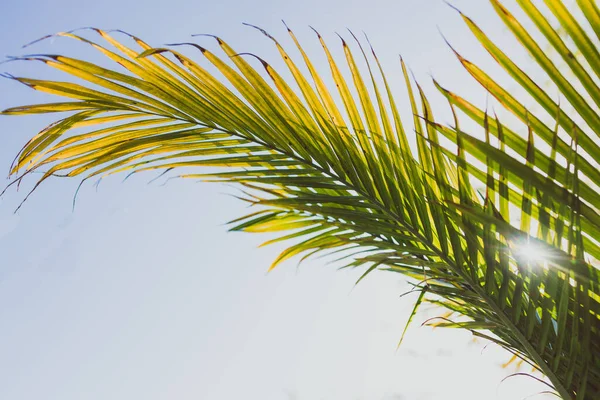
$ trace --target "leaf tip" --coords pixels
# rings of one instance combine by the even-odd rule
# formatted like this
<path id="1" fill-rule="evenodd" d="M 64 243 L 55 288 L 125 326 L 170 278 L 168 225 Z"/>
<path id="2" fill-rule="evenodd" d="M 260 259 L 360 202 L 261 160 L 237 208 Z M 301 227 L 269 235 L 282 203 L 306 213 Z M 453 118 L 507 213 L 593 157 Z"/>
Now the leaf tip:
<path id="1" fill-rule="evenodd" d="M 309 28 L 313 30 L 319 39 L 322 39 L 322 37 L 318 31 L 312 26 L 309 25 Z"/>

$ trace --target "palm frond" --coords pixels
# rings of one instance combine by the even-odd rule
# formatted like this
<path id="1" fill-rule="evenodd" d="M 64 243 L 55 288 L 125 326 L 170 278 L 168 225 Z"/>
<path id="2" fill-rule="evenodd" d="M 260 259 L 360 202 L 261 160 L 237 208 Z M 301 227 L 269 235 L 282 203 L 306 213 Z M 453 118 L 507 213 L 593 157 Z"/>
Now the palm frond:
<path id="1" fill-rule="evenodd" d="M 456 53 L 461 63 L 504 107 L 521 119 L 528 137 L 519 134 L 468 101 L 437 85 L 452 107 L 480 125 L 486 138 L 461 130 L 456 113 L 454 126 L 438 124 L 425 92 L 411 80 L 403 61 L 401 65 L 414 118 L 411 131 L 404 126 L 390 87 L 373 49 L 341 42 L 345 61 L 335 61 L 324 39 L 318 34 L 337 93 L 332 92 L 290 29 L 289 34 L 305 64 L 301 67 L 276 39 L 264 32 L 274 43 L 292 79 L 286 80 L 272 65 L 255 55 L 235 52 L 223 39 L 215 37 L 221 56 L 197 44 L 185 43 L 195 54 L 188 57 L 176 46 L 154 48 L 132 35 L 134 49 L 103 30 L 95 30 L 105 45 L 71 32 L 58 34 L 89 44 L 121 67 L 111 68 L 61 55 L 25 55 L 22 60 L 39 61 L 82 81 L 78 83 L 11 77 L 32 88 L 72 99 L 64 102 L 16 107 L 1 112 L 8 115 L 67 112 L 71 113 L 34 136 L 23 148 L 11 168 L 15 184 L 36 170 L 46 170 L 33 189 L 52 176 L 101 179 L 114 173 L 180 170 L 180 177 L 240 184 L 244 191 L 243 199 L 258 207 L 258 211 L 232 221 L 232 230 L 281 233 L 268 243 L 288 239 L 294 243 L 275 260 L 270 269 L 290 258 L 335 253 L 346 266 L 364 268 L 362 279 L 377 268 L 397 272 L 415 279 L 421 292 L 417 305 L 425 299 L 461 316 L 460 320 L 438 322 L 440 326 L 468 329 L 528 361 L 548 377 L 561 397 L 591 399 L 600 396 L 600 279 L 594 263 L 600 256 L 599 148 L 596 143 L 599 115 L 555 67 L 547 63 L 531 38 L 500 3 L 492 1 L 502 18 L 559 87 L 580 118 L 574 119 L 524 73 L 466 16 L 465 21 L 486 49 L 556 121 L 554 127 L 531 113 L 509 92 L 479 68 Z M 596 60 L 589 39 L 565 9 L 548 0 L 552 10 L 573 38 L 593 70 Z M 561 54 L 566 54 L 546 21 L 528 1 L 519 2 Z M 595 81 L 579 61 L 568 61 L 591 98 L 597 95 Z M 594 3 L 580 0 L 580 7 L 593 26 L 599 14 Z M 407 132 L 416 133 L 416 149 L 410 147 Z M 539 259 L 524 254 L 534 248 L 545 255 Z M 549 152 L 538 148 L 538 141 L 546 142 Z M 484 196 L 474 188 L 484 186 Z"/>

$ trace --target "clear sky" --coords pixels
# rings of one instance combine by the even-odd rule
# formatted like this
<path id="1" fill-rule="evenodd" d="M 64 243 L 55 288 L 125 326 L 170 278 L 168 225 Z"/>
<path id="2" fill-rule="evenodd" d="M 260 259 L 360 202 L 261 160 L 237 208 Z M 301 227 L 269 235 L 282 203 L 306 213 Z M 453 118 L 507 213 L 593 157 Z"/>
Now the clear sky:
<path id="1" fill-rule="evenodd" d="M 512 370 L 499 368 L 507 356 L 482 342 L 473 343 L 469 333 L 419 327 L 426 315 L 419 315 L 399 352 L 394 350 L 415 297 L 398 297 L 409 288 L 401 276 L 384 272 L 373 274 L 353 290 L 359 271 L 337 271 L 335 266 L 314 259 L 297 269 L 293 261 L 266 275 L 266 268 L 282 247 L 256 248 L 266 237 L 228 233 L 223 223 L 248 211 L 225 187 L 184 181 L 145 184 L 152 176 L 146 174 L 122 184 L 120 176 L 104 181 L 96 192 L 91 184 L 83 187 L 74 212 L 70 206 L 78 181 L 54 180 L 44 185 L 15 216 L 13 211 L 27 191 L 9 191 L 0 204 L 0 399 L 121 400 L 197 399 L 330 400 L 520 399 L 547 388 L 526 378 L 516 377 L 500 383 Z M 285 31 L 280 20 L 285 19 L 326 72 L 318 44 L 308 25 L 318 28 L 334 47 L 337 42 L 333 32 L 348 28 L 367 31 L 399 95 L 403 96 L 397 55 L 401 53 L 430 94 L 435 94 L 428 79 L 430 73 L 447 86 L 480 102 L 486 96 L 471 82 L 440 37 L 438 26 L 460 50 L 493 69 L 490 59 L 478 48 L 456 13 L 439 0 L 253 0 L 147 0 L 52 0 L 3 0 L 0 12 L 0 56 L 27 53 L 56 53 L 66 50 L 87 54 L 87 50 L 60 39 L 45 41 L 23 51 L 20 46 L 49 33 L 86 26 L 124 29 L 155 45 L 188 40 L 191 33 L 214 33 L 229 41 L 237 50 L 255 52 L 270 60 L 276 55 L 268 39 L 241 24 L 249 21 L 284 39 Z M 52 120 L 45 117 L 1 117 L 0 168 L 6 170 L 25 141 Z M 485 0 L 457 0 L 452 2 L 468 13 L 502 43 L 515 47 Z M 49 99 L 6 79 L 0 82 L 0 109 Z M 0 69 L 18 75 L 38 76 L 47 72 L 39 65 L 3 64 Z M 213 45 L 207 37 L 198 42 Z M 516 58 L 527 59 L 517 51 Z"/>

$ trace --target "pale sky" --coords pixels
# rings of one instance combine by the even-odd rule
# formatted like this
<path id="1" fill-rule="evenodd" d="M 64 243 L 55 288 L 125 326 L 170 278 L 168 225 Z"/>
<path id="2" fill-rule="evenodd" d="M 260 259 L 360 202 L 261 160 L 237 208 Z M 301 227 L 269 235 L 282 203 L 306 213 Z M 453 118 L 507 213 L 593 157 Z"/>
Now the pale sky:
<path id="1" fill-rule="evenodd" d="M 353 288 L 362 271 L 341 271 L 317 258 L 297 268 L 293 260 L 266 275 L 266 268 L 283 247 L 256 248 L 266 236 L 228 233 L 224 223 L 247 212 L 245 205 L 227 195 L 232 189 L 189 181 L 146 184 L 154 175 L 143 175 L 121 184 L 122 176 L 104 181 L 96 192 L 92 184 L 82 187 L 75 211 L 70 207 L 78 180 L 53 180 L 43 185 L 15 216 L 13 211 L 26 194 L 32 180 L 18 192 L 11 190 L 0 200 L 0 394 L 0 399 L 121 400 L 143 399 L 272 400 L 454 400 L 487 399 L 518 400 L 548 388 L 528 378 L 516 377 L 500 382 L 514 370 L 499 368 L 508 356 L 483 342 L 473 343 L 469 333 L 419 327 L 428 315 L 418 315 L 400 350 L 394 351 L 415 297 L 399 295 L 410 289 L 402 276 L 380 271 Z M 428 79 L 431 73 L 446 86 L 477 101 L 486 101 L 483 92 L 470 80 L 443 41 L 437 27 L 462 51 L 497 72 L 489 57 L 479 49 L 456 13 L 440 0 L 315 0 L 295 1 L 193 0 L 147 1 L 3 0 L 0 15 L 0 56 L 69 51 L 88 56 L 89 51 L 64 39 L 48 40 L 23 51 L 20 46 L 49 33 L 87 26 L 124 29 L 155 45 L 190 40 L 190 33 L 217 33 L 238 50 L 256 53 L 270 61 L 277 58 L 270 41 L 241 22 L 262 26 L 289 46 L 281 20 L 290 24 L 325 74 L 327 70 L 310 25 L 318 29 L 335 48 L 335 32 L 350 29 L 367 32 L 402 102 L 405 119 L 410 119 L 400 79 L 398 55 L 402 55 L 439 108 L 443 106 Z M 45 117 L 0 117 L 0 166 L 5 172 L 24 142 L 53 119 Z M 485 0 L 454 0 L 501 44 L 512 47 L 517 60 L 525 60 Z M 6 79 L 0 82 L 0 109 L 50 99 Z M 0 64 L 0 70 L 17 75 L 48 76 L 40 64 Z M 199 38 L 200 43 L 213 46 L 209 38 Z"/>

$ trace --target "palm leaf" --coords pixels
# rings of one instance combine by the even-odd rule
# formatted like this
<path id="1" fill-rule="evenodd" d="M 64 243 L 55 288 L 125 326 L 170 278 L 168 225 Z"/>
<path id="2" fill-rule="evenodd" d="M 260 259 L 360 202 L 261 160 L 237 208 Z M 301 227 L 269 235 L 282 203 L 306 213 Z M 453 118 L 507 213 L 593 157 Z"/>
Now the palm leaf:
<path id="1" fill-rule="evenodd" d="M 231 222 L 234 230 L 253 232 L 277 232 L 281 235 L 267 243 L 288 239 L 294 243 L 275 260 L 270 269 L 295 256 L 305 258 L 319 254 L 335 255 L 349 267 L 365 269 L 361 279 L 377 268 L 397 272 L 422 282 L 418 303 L 426 299 L 462 317 L 458 321 L 445 321 L 437 325 L 468 329 L 526 360 L 548 377 L 561 397 L 591 399 L 600 396 L 600 280 L 593 262 L 600 257 L 600 209 L 598 163 L 600 153 L 595 142 L 598 115 L 543 57 L 517 22 L 498 2 L 492 1 L 502 18 L 559 87 L 586 125 L 574 120 L 485 36 L 472 20 L 463 17 L 481 43 L 556 121 L 553 127 L 527 110 L 521 102 L 479 68 L 456 53 L 463 66 L 506 108 L 522 120 L 529 137 L 524 137 L 459 96 L 438 86 L 454 111 L 458 110 L 482 126 L 485 141 L 460 129 L 456 113 L 454 126 L 438 124 L 426 93 L 410 79 L 405 64 L 401 63 L 413 115 L 416 149 L 412 149 L 389 84 L 373 49 L 367 53 L 358 39 L 353 47 L 342 38 L 343 62 L 334 59 L 324 39 L 318 34 L 337 93 L 331 91 L 290 29 L 288 33 L 301 55 L 303 68 L 277 40 L 263 31 L 273 42 L 292 78 L 286 81 L 273 66 L 255 55 L 235 52 L 224 40 L 214 37 L 221 56 L 195 43 L 184 44 L 192 53 L 183 54 L 184 47 L 154 48 L 133 35 L 119 41 L 106 31 L 94 30 L 103 44 L 73 33 L 58 34 L 89 44 L 119 66 L 112 68 L 60 55 L 25 56 L 15 60 L 38 61 L 78 79 L 81 83 L 10 77 L 34 89 L 66 97 L 70 101 L 12 108 L 1 112 L 6 115 L 71 112 L 36 135 L 23 148 L 10 169 L 16 184 L 35 171 L 44 171 L 33 190 L 52 176 L 101 179 L 120 172 L 181 171 L 178 177 L 241 184 L 244 199 L 259 210 Z M 589 48 L 590 40 L 565 9 L 549 1 L 552 11 L 589 58 L 586 63 L 594 69 L 596 57 Z M 521 4 L 552 43 L 563 50 L 544 19 L 527 1 Z M 590 96 L 596 96 L 592 78 L 585 82 L 583 63 L 571 63 Z M 599 15 L 594 4 L 580 0 L 581 9 L 593 25 Z M 543 259 L 524 256 L 524 248 L 543 251 Z M 550 153 L 536 148 L 539 141 L 547 142 Z M 485 185 L 485 196 L 478 196 L 477 184 Z"/>

